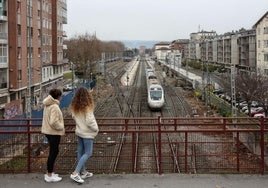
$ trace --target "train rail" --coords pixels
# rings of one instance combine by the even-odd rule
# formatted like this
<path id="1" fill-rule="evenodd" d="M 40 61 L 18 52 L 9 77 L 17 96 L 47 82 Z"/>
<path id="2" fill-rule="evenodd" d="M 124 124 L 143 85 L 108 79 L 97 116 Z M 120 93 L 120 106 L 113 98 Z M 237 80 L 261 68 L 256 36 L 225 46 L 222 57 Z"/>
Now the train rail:
<path id="1" fill-rule="evenodd" d="M 191 111 L 191 106 L 184 101 L 182 95 L 179 90 L 165 86 L 165 90 L 166 102 L 165 107 L 158 111 L 152 111 L 147 105 L 147 99 L 145 69 L 146 61 L 141 58 L 139 70 L 132 85 L 125 87 L 118 82 L 125 71 L 121 63 L 120 66 L 110 64 L 106 75 L 107 84 L 110 80 L 111 88 L 111 92 L 107 98 L 100 99 L 96 106 L 95 114 L 100 126 L 100 132 L 95 141 L 93 155 L 87 167 L 97 173 L 204 173 L 212 165 L 216 166 L 210 171 L 217 170 L 217 165 L 219 158 L 229 164 L 235 164 L 237 170 L 245 172 L 247 167 L 241 168 L 240 163 L 245 163 L 252 158 L 246 158 L 247 155 L 251 157 L 256 155 L 249 155 L 249 148 L 253 146 L 249 144 L 246 148 L 242 147 L 249 143 L 246 141 L 236 139 L 237 137 L 242 138 L 246 135 L 240 130 L 240 126 L 257 129 L 247 135 L 256 134 L 259 125 L 258 120 L 254 119 L 247 120 L 243 119 L 239 119 L 236 130 L 228 119 L 214 118 L 187 118 Z M 76 162 L 76 136 L 73 134 L 74 130 L 74 120 L 65 118 L 67 130 L 61 145 L 59 160 L 57 162 L 60 168 L 60 172 L 69 172 L 74 166 Z M 46 143 L 43 143 L 44 138 L 39 133 L 38 125 L 29 140 L 32 141 L 30 147 L 36 146 L 41 147 L 41 151 L 36 152 L 35 157 L 31 156 L 30 160 L 38 162 L 33 168 L 45 169 L 45 162 L 47 151 Z M 28 142 L 27 132 L 13 135 L 8 146 L 1 146 L 1 148 L 5 148 L 21 141 L 24 143 Z M 254 165 L 251 169 L 260 169 L 256 166 L 261 163 L 260 159 L 264 158 L 264 154 L 257 156 L 255 162 L 251 160 Z M 240 160 L 233 163 L 227 160 L 235 157 Z M 8 162 L 4 162 L 2 168 L 8 168 Z M 7 161 L 11 160 L 9 156 L 1 157 Z M 21 134 L 25 134 L 24 140 L 19 140 Z M 228 153 L 230 147 L 237 153 Z M 24 145 L 24 150 L 28 149 L 28 145 Z M 231 169 L 228 165 L 225 169 Z M 233 132 L 229 131 L 228 125 Z M 16 136 L 16 141 L 12 140 Z M 212 148 L 215 153 L 211 153 Z M 264 165 L 263 169 L 268 168 Z M 244 156 L 243 160 L 240 156 Z"/>

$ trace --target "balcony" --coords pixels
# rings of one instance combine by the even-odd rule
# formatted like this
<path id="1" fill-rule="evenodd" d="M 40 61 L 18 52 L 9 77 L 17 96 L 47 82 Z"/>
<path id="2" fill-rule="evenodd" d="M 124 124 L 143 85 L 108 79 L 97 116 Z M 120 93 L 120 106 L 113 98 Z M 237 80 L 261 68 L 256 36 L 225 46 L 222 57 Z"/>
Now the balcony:
<path id="1" fill-rule="evenodd" d="M 7 11 L 2 9 L 1 7 L 0 10 L 0 22 L 4 22 L 7 21 Z"/>
<path id="2" fill-rule="evenodd" d="M 0 83 L 0 89 L 4 89 L 7 88 L 7 82 L 3 83 Z"/>

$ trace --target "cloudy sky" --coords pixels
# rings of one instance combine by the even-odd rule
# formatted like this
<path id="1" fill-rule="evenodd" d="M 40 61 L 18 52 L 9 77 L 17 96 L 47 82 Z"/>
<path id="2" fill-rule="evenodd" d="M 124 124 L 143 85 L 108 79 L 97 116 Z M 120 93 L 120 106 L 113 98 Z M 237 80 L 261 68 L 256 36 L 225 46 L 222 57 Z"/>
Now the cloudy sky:
<path id="1" fill-rule="evenodd" d="M 249 29 L 268 11 L 268 0 L 67 0 L 68 18 L 68 24 L 63 27 L 69 37 L 76 35 L 87 33 L 91 34 L 95 33 L 100 40 L 145 40 L 168 41 L 181 38 L 189 38 L 189 34 L 200 30 L 211 31 L 213 30 L 220 34 L 234 30 L 238 30 L 242 28 Z"/>

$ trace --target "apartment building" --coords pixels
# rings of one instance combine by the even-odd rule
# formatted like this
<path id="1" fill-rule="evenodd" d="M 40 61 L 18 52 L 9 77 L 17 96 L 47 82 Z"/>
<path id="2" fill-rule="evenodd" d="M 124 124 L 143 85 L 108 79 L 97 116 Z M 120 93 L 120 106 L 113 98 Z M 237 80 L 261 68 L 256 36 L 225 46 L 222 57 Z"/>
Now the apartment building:
<path id="1" fill-rule="evenodd" d="M 266 12 L 256 23 L 253 27 L 255 30 L 256 28 L 256 44 L 257 42 L 256 49 L 257 69 L 257 71 L 258 74 L 263 74 L 268 75 L 268 12 Z"/>
<path id="2" fill-rule="evenodd" d="M 245 71 L 256 72 L 256 30 L 254 29 L 250 29 L 248 30 L 241 30 L 238 35 L 237 38 L 237 44 L 238 48 L 236 52 L 235 50 L 234 53 L 238 54 L 238 57 L 234 56 L 234 57 L 238 59 L 238 65 L 237 67 L 241 70 Z"/>
<path id="3" fill-rule="evenodd" d="M 62 25 L 67 23 L 67 7 L 66 0 L 2 0 L 0 3 L 0 44 L 2 53 L 0 52 L 0 64 L 1 79 L 0 96 L 1 117 L 6 103 L 12 103 L 12 101 L 19 101 L 21 110 L 29 115 L 30 111 L 38 106 L 39 102 L 45 97 L 50 89 L 56 87 L 61 87 L 64 67 L 63 58 L 63 40 L 64 34 Z M 5 40 L 3 36 L 7 36 Z"/>
<path id="4" fill-rule="evenodd" d="M 170 44 L 170 48 L 173 50 L 178 50 L 182 53 L 184 54 L 185 46 L 189 43 L 189 39 L 179 39 L 172 41 Z"/>
<path id="5" fill-rule="evenodd" d="M 160 42 L 154 45 L 155 54 L 156 58 L 160 61 L 164 61 L 162 62 L 166 61 L 167 57 L 167 54 L 171 51 L 170 46 L 170 42 Z"/>
<path id="6" fill-rule="evenodd" d="M 231 68 L 231 65 L 235 65 L 239 70 L 244 71 L 256 71 L 256 49 L 255 30 L 253 29 L 248 30 L 242 29 L 235 32 L 229 32 L 222 35 L 218 35 L 211 39 L 207 39 L 200 42 L 201 60 L 203 62 L 207 62 L 211 64 L 215 64 L 223 66 L 227 68 Z"/>
<path id="7" fill-rule="evenodd" d="M 217 33 L 214 31 L 203 31 L 204 30 L 195 33 L 191 33 L 190 35 L 190 39 L 188 45 L 186 45 L 184 51 L 186 52 L 183 55 L 186 60 L 201 60 L 202 56 L 201 48 L 202 42 L 206 41 L 213 38 L 217 36 Z"/>
<path id="8" fill-rule="evenodd" d="M 7 1 L 3 1 L 3 0 L 0 3 L 0 118 L 3 116 L 4 112 L 5 102 L 6 104 L 9 99 L 8 84 L 9 77 L 8 76 L 8 29 L 7 8 Z"/>
<path id="9" fill-rule="evenodd" d="M 236 66 L 238 71 L 255 72 L 258 74 L 268 75 L 268 12 L 266 12 L 256 23 L 251 29 L 241 29 L 237 31 L 233 31 L 223 34 L 219 35 L 215 32 L 201 31 L 194 33 L 190 33 L 190 38 L 187 42 L 183 44 L 182 56 L 182 61 L 196 61 L 202 63 L 206 62 L 207 63 L 223 66 L 228 69 L 233 65 Z M 170 57 L 166 57 L 170 53 L 166 48 L 162 48 L 161 43 L 156 45 L 155 52 L 158 59 L 164 60 Z M 169 44 L 172 46 L 174 41 Z M 168 43 L 165 43 L 165 46 L 168 46 Z"/>

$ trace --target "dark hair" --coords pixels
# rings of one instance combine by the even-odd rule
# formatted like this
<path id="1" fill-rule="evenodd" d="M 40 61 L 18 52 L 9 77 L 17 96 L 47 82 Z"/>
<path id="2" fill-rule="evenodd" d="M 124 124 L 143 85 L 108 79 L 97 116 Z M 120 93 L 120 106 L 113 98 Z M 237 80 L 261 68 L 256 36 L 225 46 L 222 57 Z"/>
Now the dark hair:
<path id="1" fill-rule="evenodd" d="M 59 99 L 60 96 L 62 96 L 62 91 L 59 89 L 53 88 L 55 89 L 51 89 L 49 92 L 50 95 L 55 99 Z"/>

